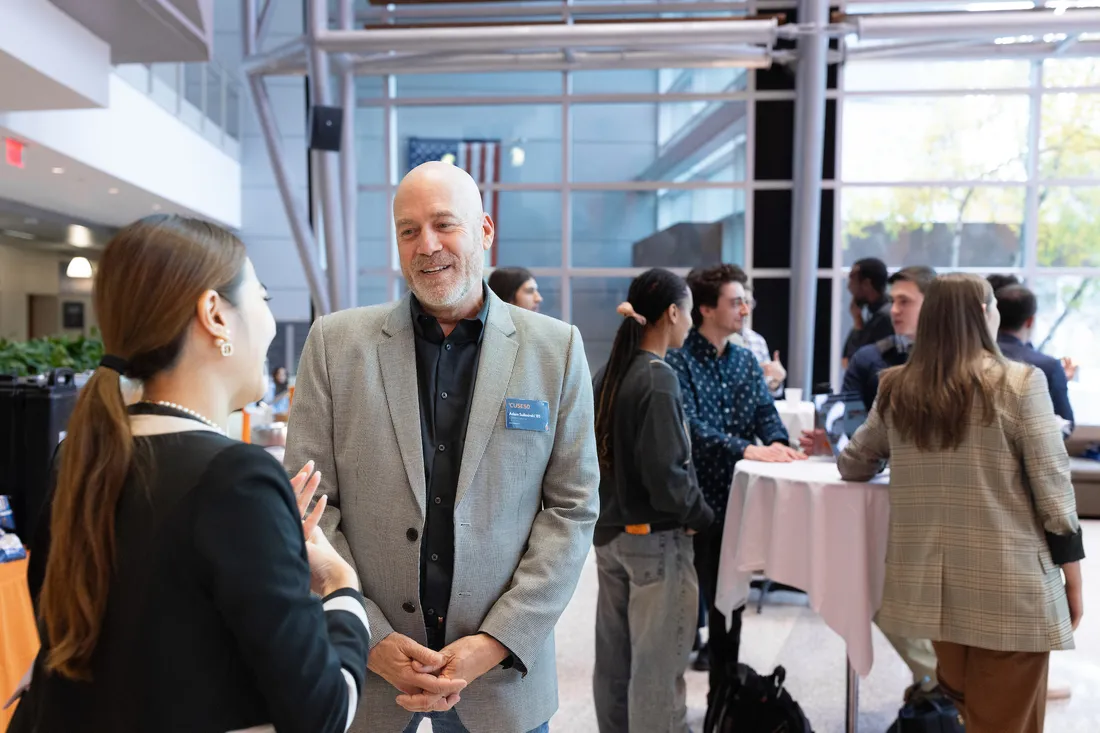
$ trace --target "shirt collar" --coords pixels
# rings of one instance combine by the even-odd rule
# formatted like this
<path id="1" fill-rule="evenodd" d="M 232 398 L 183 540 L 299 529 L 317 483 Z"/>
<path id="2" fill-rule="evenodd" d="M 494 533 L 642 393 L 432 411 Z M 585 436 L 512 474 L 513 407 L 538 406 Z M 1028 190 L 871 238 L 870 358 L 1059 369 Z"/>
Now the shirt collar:
<path id="1" fill-rule="evenodd" d="M 722 355 L 720 355 L 714 345 L 695 328 L 692 328 L 685 342 L 685 346 L 689 349 L 696 358 L 702 360 L 716 360 L 724 356 L 728 356 L 732 348 L 728 344 Z"/>
<path id="2" fill-rule="evenodd" d="M 434 335 L 438 335 L 440 343 L 443 339 L 442 332 L 437 319 L 425 311 L 414 294 L 410 293 L 410 297 L 413 325 L 418 336 L 430 338 Z M 482 284 L 483 298 L 483 304 L 476 317 L 463 319 L 456 326 L 456 331 L 477 328 L 477 342 L 481 339 L 487 319 L 490 299 L 487 285 L 483 280 Z"/>
<path id="3" fill-rule="evenodd" d="M 1006 344 L 1018 346 L 1025 346 L 1024 342 L 1016 336 L 1002 332 L 998 333 L 997 340 L 998 344 Z"/>

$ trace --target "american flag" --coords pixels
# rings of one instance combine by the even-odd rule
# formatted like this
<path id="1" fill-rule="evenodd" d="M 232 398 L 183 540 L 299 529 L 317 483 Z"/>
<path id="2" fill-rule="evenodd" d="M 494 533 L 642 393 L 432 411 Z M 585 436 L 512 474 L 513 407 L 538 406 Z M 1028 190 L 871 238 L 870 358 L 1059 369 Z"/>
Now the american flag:
<path id="1" fill-rule="evenodd" d="M 490 214 L 496 224 L 498 221 L 498 192 L 491 186 L 500 180 L 501 160 L 501 142 L 496 140 L 430 139 L 413 137 L 408 139 L 408 169 L 410 170 L 426 162 L 433 161 L 449 162 L 466 170 L 482 190 L 484 210 Z M 491 265 L 496 267 L 498 247 L 494 246 L 491 250 Z"/>

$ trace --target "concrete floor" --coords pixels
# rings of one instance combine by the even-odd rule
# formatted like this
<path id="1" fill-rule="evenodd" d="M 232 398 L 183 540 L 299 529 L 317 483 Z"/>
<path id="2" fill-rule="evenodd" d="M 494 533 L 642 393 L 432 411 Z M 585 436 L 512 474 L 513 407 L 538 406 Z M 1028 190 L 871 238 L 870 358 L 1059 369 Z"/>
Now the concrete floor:
<path id="1" fill-rule="evenodd" d="M 750 610 L 745 613 L 742 641 L 742 661 L 767 674 L 779 663 L 788 669 L 787 687 L 808 716 L 816 733 L 844 733 L 845 655 L 843 642 L 806 606 L 801 595 L 778 593 L 770 594 L 761 616 Z M 1076 635 L 1077 650 L 1052 655 L 1051 686 L 1071 686 L 1074 696 L 1068 701 L 1049 704 L 1046 730 L 1052 733 L 1097 733 L 1100 729 L 1100 577 L 1089 571 L 1100 566 L 1100 521 L 1084 521 L 1087 558 L 1084 564 L 1086 614 Z M 597 733 L 591 689 L 597 580 L 593 554 L 589 557 L 578 590 L 557 627 L 557 646 L 560 710 L 550 723 L 553 733 Z M 884 733 L 896 715 L 902 693 L 910 680 L 908 671 L 876 628 L 875 633 L 875 665 L 870 676 L 862 681 L 859 720 L 859 733 Z M 699 733 L 705 711 L 706 675 L 688 670 L 689 725 Z M 430 731 L 430 725 L 425 722 L 419 731 Z"/>

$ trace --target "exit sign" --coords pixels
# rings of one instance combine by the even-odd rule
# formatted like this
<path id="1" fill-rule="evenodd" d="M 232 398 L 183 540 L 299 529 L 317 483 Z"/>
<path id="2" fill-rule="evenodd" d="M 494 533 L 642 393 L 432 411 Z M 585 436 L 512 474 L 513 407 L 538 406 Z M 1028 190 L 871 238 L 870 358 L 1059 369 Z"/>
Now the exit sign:
<path id="1" fill-rule="evenodd" d="M 24 166 L 23 156 L 24 144 L 17 140 L 10 138 L 5 138 L 5 151 L 6 161 L 8 165 L 22 169 Z"/>

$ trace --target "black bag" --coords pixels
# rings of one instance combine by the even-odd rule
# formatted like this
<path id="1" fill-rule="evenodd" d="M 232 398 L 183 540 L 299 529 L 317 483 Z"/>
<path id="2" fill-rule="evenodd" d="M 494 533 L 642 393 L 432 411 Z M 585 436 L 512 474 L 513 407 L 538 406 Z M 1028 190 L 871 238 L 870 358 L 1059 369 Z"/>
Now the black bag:
<path id="1" fill-rule="evenodd" d="M 898 718 L 886 733 L 964 733 L 965 727 L 962 718 L 953 702 L 941 693 L 920 696 L 903 706 L 899 711 Z"/>
<path id="2" fill-rule="evenodd" d="M 736 675 L 725 685 L 716 692 L 708 709 L 703 733 L 813 733 L 812 727 L 800 707 L 783 687 L 786 673 L 782 666 L 776 668 L 772 675 L 763 678 L 747 665 L 739 664 Z"/>

